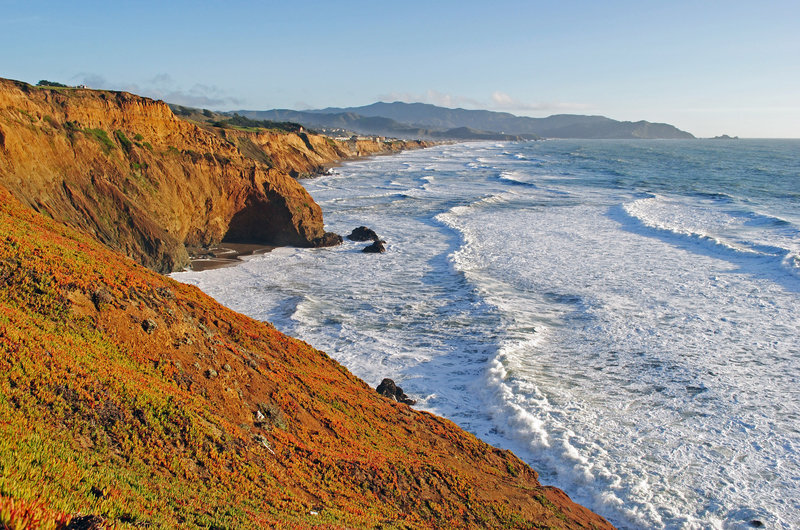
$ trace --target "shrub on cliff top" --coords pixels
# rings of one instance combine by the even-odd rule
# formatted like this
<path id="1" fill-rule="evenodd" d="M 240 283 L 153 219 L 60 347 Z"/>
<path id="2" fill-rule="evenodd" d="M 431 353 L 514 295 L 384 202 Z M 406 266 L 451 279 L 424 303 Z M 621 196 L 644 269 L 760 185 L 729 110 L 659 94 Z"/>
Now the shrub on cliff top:
<path id="1" fill-rule="evenodd" d="M 51 87 L 68 88 L 68 85 L 57 82 L 45 80 L 40 80 L 37 84 L 36 86 L 43 87 Z"/>
<path id="2" fill-rule="evenodd" d="M 255 130 L 260 129 L 264 129 L 288 133 L 293 132 L 299 132 L 303 130 L 303 126 L 297 123 L 291 122 L 279 122 L 268 120 L 254 120 L 238 114 L 234 114 L 232 118 L 214 121 L 212 125 L 216 127 L 225 128 L 229 127 Z"/>

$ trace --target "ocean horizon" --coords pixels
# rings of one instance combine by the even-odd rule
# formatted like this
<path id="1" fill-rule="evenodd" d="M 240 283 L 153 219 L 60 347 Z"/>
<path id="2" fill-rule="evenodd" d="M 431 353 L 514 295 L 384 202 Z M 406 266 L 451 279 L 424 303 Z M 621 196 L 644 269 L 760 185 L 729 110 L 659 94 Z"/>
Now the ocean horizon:
<path id="1" fill-rule="evenodd" d="M 326 229 L 345 235 L 358 226 L 368 226 L 387 242 L 385 254 L 362 254 L 363 243 L 348 241 L 337 247 L 318 249 L 279 248 L 230 268 L 173 274 L 180 281 L 193 284 L 225 305 L 322 349 L 373 387 L 386 377 L 394 379 L 421 409 L 442 415 L 491 444 L 512 450 L 538 471 L 543 484 L 555 485 L 620 528 L 792 528 L 800 525 L 800 339 L 800 140 L 565 140 L 462 143 L 349 162 L 320 177 L 301 181 L 324 212 Z"/>

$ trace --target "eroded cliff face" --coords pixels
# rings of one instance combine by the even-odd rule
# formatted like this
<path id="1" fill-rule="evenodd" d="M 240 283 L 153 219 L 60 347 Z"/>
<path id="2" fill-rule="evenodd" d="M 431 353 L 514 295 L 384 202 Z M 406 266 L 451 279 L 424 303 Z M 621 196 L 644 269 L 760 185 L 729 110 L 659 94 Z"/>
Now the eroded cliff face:
<path id="1" fill-rule="evenodd" d="M 229 130 L 207 130 L 175 117 L 165 103 L 126 93 L 75 89 L 44 89 L 9 80 L 0 80 L 0 182 L 25 204 L 53 218 L 78 228 L 109 246 L 158 271 L 169 272 L 188 265 L 187 247 L 209 246 L 225 239 L 273 245 L 316 246 L 325 235 L 321 209 L 292 176 L 315 171 L 322 165 L 344 158 L 388 149 L 376 141 L 370 147 L 334 141 L 312 135 L 272 135 Z"/>
<path id="2" fill-rule="evenodd" d="M 333 162 L 345 159 L 398 152 L 403 150 L 429 147 L 433 142 L 408 140 L 380 141 L 368 139 L 337 141 L 325 136 L 305 133 L 289 134 L 270 132 L 249 132 L 232 129 L 223 129 L 216 132 L 237 145 L 241 151 L 295 177 L 304 177 L 318 172 Z"/>

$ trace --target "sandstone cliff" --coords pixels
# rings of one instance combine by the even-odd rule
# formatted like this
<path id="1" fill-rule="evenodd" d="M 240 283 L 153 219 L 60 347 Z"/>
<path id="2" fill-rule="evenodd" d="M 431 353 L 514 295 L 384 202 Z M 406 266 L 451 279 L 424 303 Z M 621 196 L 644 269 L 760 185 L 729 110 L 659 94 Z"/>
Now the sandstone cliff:
<path id="1" fill-rule="evenodd" d="M 303 134 L 275 134 L 203 128 L 176 118 L 165 103 L 122 92 L 69 89 L 44 89 L 9 80 L 0 80 L 0 182 L 26 205 L 84 231 L 111 247 L 160 272 L 178 270 L 189 263 L 186 248 L 212 245 L 224 239 L 275 245 L 316 246 L 324 235 L 321 209 L 292 176 L 315 171 L 325 164 L 349 157 L 391 150 L 393 146 L 377 142 L 338 142 L 319 136 Z"/>
<path id="2" fill-rule="evenodd" d="M 214 131 L 225 138 L 232 140 L 242 152 L 295 177 L 309 176 L 325 168 L 333 162 L 341 160 L 366 156 L 393 153 L 408 149 L 420 148 L 432 145 L 430 141 L 397 140 L 386 142 L 364 139 L 337 141 L 325 136 L 305 133 L 293 134 L 284 134 L 272 132 L 249 132 L 232 129 L 218 129 Z"/>

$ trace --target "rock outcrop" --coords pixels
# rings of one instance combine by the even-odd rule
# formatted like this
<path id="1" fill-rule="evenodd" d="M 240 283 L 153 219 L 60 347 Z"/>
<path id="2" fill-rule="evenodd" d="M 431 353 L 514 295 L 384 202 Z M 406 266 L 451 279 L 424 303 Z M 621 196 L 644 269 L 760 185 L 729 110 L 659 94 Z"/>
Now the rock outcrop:
<path id="1" fill-rule="evenodd" d="M 357 145 L 308 134 L 271 134 L 204 127 L 176 118 L 165 103 L 125 93 L 79 89 L 45 89 L 10 80 L 0 80 L 0 182 L 25 204 L 50 217 L 74 226 L 118 251 L 157 271 L 170 272 L 188 265 L 187 246 L 204 248 L 224 240 L 271 245 L 314 246 L 335 240 L 324 232 L 321 209 L 292 175 L 311 173 L 330 163 L 352 156 L 392 151 L 392 145 L 367 141 Z M 395 149 L 424 145 L 408 143 Z"/>
<path id="2" fill-rule="evenodd" d="M 362 249 L 362 253 L 382 253 L 386 251 L 384 244 L 385 242 L 381 240 L 377 240 L 370 245 Z"/>
<path id="3" fill-rule="evenodd" d="M 401 387 L 397 386 L 393 380 L 385 377 L 375 390 L 383 396 L 404 404 L 411 405 L 416 404 L 416 400 L 412 400 L 406 395 Z"/>
<path id="4" fill-rule="evenodd" d="M 322 236 L 311 241 L 311 247 L 324 247 L 335 246 L 341 244 L 343 240 L 341 236 L 332 232 L 327 232 Z"/>
<path id="5" fill-rule="evenodd" d="M 380 239 L 375 231 L 365 226 L 360 226 L 353 230 L 347 237 L 347 239 L 360 242 L 367 241 L 377 241 Z"/>

